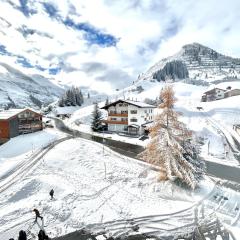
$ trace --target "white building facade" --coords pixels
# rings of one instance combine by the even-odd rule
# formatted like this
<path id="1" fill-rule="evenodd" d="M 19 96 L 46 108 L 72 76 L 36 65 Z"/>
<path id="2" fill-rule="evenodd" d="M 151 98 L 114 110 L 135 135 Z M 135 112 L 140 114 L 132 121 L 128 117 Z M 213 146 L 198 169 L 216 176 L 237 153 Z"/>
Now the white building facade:
<path id="1" fill-rule="evenodd" d="M 102 109 L 104 109 L 108 111 L 108 119 L 103 121 L 108 125 L 108 131 L 126 133 L 132 135 L 140 135 L 144 133 L 144 128 L 142 125 L 153 121 L 154 113 L 155 106 L 140 102 L 127 100 L 118 100 L 103 107 Z"/>

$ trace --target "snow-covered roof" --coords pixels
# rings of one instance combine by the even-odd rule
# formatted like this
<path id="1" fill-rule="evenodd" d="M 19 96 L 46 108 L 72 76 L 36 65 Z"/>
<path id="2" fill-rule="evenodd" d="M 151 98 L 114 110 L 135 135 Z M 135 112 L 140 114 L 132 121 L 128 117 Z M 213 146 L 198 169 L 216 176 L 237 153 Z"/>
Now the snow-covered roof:
<path id="1" fill-rule="evenodd" d="M 123 100 L 126 102 L 133 105 L 144 108 L 155 108 L 157 107 L 143 102 L 134 101 L 130 100 Z"/>
<path id="2" fill-rule="evenodd" d="M 11 109 L 9 110 L 4 110 L 0 111 L 0 119 L 8 119 L 18 114 L 23 111 L 25 110 L 23 109 Z"/>
<path id="3" fill-rule="evenodd" d="M 206 94 L 210 94 L 216 91 L 216 90 L 220 90 L 225 92 L 226 90 L 219 88 L 214 88 L 209 90 L 203 93 Z"/>
<path id="4" fill-rule="evenodd" d="M 0 110 L 0 120 L 5 120 L 10 118 L 26 110 L 30 110 L 31 111 L 39 114 L 39 113 L 29 108 L 24 108 L 26 109 L 14 109 L 4 110 Z"/>
<path id="5" fill-rule="evenodd" d="M 130 100 L 124 100 L 120 99 L 107 105 L 101 108 L 101 109 L 105 109 L 109 108 L 109 107 L 117 104 L 118 103 L 122 103 L 120 102 L 131 104 L 129 105 L 133 105 L 141 108 L 155 108 L 157 107 L 143 102 L 141 102 Z"/>

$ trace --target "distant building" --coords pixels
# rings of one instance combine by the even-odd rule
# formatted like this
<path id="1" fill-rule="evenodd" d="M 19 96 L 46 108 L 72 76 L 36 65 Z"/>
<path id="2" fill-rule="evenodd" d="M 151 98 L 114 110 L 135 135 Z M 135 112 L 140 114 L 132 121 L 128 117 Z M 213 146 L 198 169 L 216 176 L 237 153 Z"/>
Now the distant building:
<path id="1" fill-rule="evenodd" d="M 215 89 L 212 89 L 208 91 L 204 92 L 203 97 L 202 95 L 202 100 L 200 101 L 205 102 L 206 102 L 218 100 L 222 99 L 226 96 L 224 95 L 226 90 L 218 88 L 213 88 Z"/>
<path id="2" fill-rule="evenodd" d="M 42 125 L 42 115 L 30 109 L 12 109 L 8 110 L 4 110 L 0 111 L 0 143 L 3 143 L 7 141 L 11 138 L 12 138 L 21 134 L 29 133 L 37 131 L 42 130 L 43 126 Z"/>
<path id="3" fill-rule="evenodd" d="M 231 90 L 227 90 L 224 95 L 226 97 L 224 98 L 235 96 L 240 95 L 240 89 L 229 89 Z"/>
<path id="4" fill-rule="evenodd" d="M 219 100 L 221 99 L 230 97 L 240 95 L 240 89 L 233 89 L 231 88 L 233 87 L 229 86 L 225 89 L 215 88 L 203 93 L 201 101 L 203 102 L 207 102 L 212 101 Z"/>
<path id="5" fill-rule="evenodd" d="M 151 105 L 141 102 L 126 100 L 118 100 L 111 103 L 101 108 L 108 111 L 108 119 L 103 121 L 108 125 L 108 131 L 124 133 L 132 135 L 139 135 L 143 134 L 145 130 L 146 124 L 153 121 L 154 112 L 155 106 Z"/>
<path id="6" fill-rule="evenodd" d="M 68 106 L 66 107 L 56 107 L 53 111 L 56 117 L 63 119 L 68 118 L 70 118 L 73 112 L 77 110 L 78 108 L 79 110 L 79 107 L 73 106 Z"/>

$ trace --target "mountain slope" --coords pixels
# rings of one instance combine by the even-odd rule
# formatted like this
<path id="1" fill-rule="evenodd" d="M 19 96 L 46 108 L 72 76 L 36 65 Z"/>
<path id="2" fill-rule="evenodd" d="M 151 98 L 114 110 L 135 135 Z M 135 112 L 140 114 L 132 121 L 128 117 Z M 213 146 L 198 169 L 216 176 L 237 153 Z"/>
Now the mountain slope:
<path id="1" fill-rule="evenodd" d="M 194 80 L 200 81 L 200 80 L 204 81 L 208 83 L 216 83 L 218 82 L 239 79 L 240 77 L 240 59 L 228 57 L 215 51 L 212 49 L 197 43 L 194 43 L 183 46 L 181 50 L 175 55 L 161 60 L 153 66 L 144 74 L 139 77 L 138 81 L 145 80 L 154 80 L 160 81 L 161 79 L 157 78 L 156 75 L 157 73 L 165 68 L 168 63 L 176 61 L 181 62 L 187 67 L 189 78 L 192 82 Z M 173 77 L 169 74 L 166 79 L 172 79 Z"/>
<path id="2" fill-rule="evenodd" d="M 34 107 L 38 107 L 42 104 L 46 104 L 51 102 L 55 100 L 60 96 L 63 91 L 63 89 L 56 85 L 48 79 L 40 75 L 27 75 L 20 71 L 4 63 L 0 63 L 0 108 L 7 106 L 14 107 L 23 107 L 27 106 Z"/>

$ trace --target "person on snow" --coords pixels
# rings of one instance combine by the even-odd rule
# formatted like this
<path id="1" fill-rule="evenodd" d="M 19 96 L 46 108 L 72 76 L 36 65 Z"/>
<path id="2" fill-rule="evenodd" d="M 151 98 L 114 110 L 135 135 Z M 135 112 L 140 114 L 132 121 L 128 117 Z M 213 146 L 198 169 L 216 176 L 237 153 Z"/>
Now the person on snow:
<path id="1" fill-rule="evenodd" d="M 50 190 L 49 194 L 51 197 L 51 201 L 53 198 L 54 194 L 54 190 L 52 188 L 51 191 Z"/>
<path id="2" fill-rule="evenodd" d="M 38 209 L 33 209 L 33 211 L 34 211 L 36 216 L 35 217 L 35 222 L 37 222 L 37 218 L 40 218 L 42 221 L 43 219 L 42 215 L 41 217 L 39 212 Z"/>
<path id="3" fill-rule="evenodd" d="M 48 240 L 49 239 L 48 235 L 46 235 L 45 231 L 41 229 L 38 234 L 38 240 Z"/>
<path id="4" fill-rule="evenodd" d="M 18 240 L 27 240 L 27 236 L 25 231 L 21 230 L 19 233 L 19 235 Z"/>

